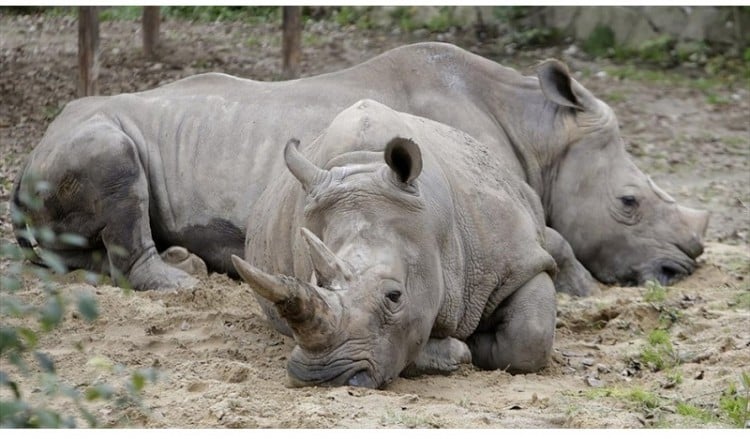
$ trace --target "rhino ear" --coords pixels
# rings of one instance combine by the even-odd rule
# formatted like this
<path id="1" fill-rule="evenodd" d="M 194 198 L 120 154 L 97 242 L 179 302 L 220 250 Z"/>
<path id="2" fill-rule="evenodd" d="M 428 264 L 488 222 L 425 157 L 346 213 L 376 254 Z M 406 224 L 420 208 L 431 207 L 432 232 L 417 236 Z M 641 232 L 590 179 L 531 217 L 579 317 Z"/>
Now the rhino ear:
<path id="1" fill-rule="evenodd" d="M 399 137 L 394 137 L 387 145 L 384 154 L 385 160 L 400 182 L 408 184 L 418 177 L 422 170 L 422 161 L 421 152 L 419 146 L 412 140 Z"/>
<path id="2" fill-rule="evenodd" d="M 579 110 L 583 110 L 584 108 L 579 98 L 573 90 L 572 81 L 570 74 L 566 65 L 559 61 L 554 59 L 550 59 L 542 63 L 537 69 L 537 74 L 543 94 L 550 100 L 559 105 L 572 108 Z"/>

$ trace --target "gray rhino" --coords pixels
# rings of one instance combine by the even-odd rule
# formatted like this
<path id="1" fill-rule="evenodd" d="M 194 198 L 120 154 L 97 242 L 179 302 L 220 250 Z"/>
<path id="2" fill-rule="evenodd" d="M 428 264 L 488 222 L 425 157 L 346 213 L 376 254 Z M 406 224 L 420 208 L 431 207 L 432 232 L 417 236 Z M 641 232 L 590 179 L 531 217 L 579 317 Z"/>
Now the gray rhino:
<path id="1" fill-rule="evenodd" d="M 122 273 L 136 289 L 189 287 L 197 282 L 191 275 L 164 262 L 156 251 L 168 249 L 165 256 L 169 263 L 183 267 L 205 263 L 210 269 L 236 275 L 229 256 L 242 254 L 246 218 L 266 185 L 285 170 L 279 149 L 291 135 L 308 144 L 344 109 L 363 98 L 372 98 L 394 109 L 441 122 L 468 133 L 490 149 L 512 174 L 526 181 L 541 199 L 546 223 L 545 240 L 560 270 L 555 280 L 558 290 L 584 296 L 598 288 L 587 269 L 602 283 L 638 284 L 653 278 L 667 285 L 693 271 L 708 221 L 707 212 L 681 207 L 633 164 L 624 149 L 614 112 L 571 77 L 563 63 L 553 60 L 542 63 L 532 78 L 449 44 L 423 43 L 396 48 L 364 63 L 339 72 L 285 82 L 258 82 L 220 74 L 199 74 L 149 91 L 106 97 L 89 97 L 69 103 L 32 153 L 15 186 L 11 208 L 26 215 L 14 215 L 19 244 L 31 246 L 23 225 L 50 226 L 54 231 L 77 233 L 88 241 L 83 248 L 62 243 L 40 243 L 57 252 L 67 266 L 102 269 Z M 42 198 L 42 208 L 34 210 L 23 199 Z M 49 186 L 36 190 L 34 181 L 49 181 Z"/>
<path id="2" fill-rule="evenodd" d="M 375 101 L 363 100 L 340 113 L 323 133 L 300 151 L 293 140 L 284 149 L 284 161 L 289 170 L 276 176 L 252 208 L 248 219 L 245 258 L 232 257 L 235 268 L 261 299 L 260 304 L 277 330 L 293 337 L 297 343 L 288 360 L 288 375 L 293 385 L 352 385 L 378 388 L 388 384 L 401 373 L 448 372 L 466 361 L 488 369 L 502 368 L 514 372 L 531 372 L 546 366 L 553 342 L 556 310 L 555 288 L 551 279 L 557 266 L 545 247 L 544 213 L 538 195 L 521 179 L 514 176 L 497 156 L 464 132 L 430 120 L 395 111 Z"/>

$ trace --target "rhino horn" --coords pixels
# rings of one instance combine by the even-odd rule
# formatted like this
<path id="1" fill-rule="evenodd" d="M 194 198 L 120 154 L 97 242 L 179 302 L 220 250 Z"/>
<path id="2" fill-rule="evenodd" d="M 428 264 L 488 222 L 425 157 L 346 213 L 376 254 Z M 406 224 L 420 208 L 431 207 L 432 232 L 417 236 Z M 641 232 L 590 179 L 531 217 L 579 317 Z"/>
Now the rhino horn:
<path id="1" fill-rule="evenodd" d="M 315 187 L 327 180 L 329 172 L 316 166 L 300 153 L 298 149 L 300 141 L 292 137 L 287 143 L 284 150 L 284 157 L 287 167 L 295 177 L 302 185 L 304 190 L 308 193 Z"/>
<path id="2" fill-rule="evenodd" d="M 347 263 L 334 254 L 315 234 L 305 227 L 301 227 L 301 233 L 307 243 L 309 249 L 312 262 L 319 285 L 329 289 L 341 289 L 345 283 L 351 280 L 353 276 L 352 272 Z"/>
<path id="3" fill-rule="evenodd" d="M 300 281 L 292 277 L 280 275 L 270 275 L 258 269 L 237 256 L 233 254 L 232 262 L 240 275 L 258 295 L 273 303 L 281 317 L 286 320 L 297 342 L 302 348 L 313 351 L 322 349 L 330 345 L 330 341 L 337 327 L 338 315 L 332 309 L 314 286 Z"/>

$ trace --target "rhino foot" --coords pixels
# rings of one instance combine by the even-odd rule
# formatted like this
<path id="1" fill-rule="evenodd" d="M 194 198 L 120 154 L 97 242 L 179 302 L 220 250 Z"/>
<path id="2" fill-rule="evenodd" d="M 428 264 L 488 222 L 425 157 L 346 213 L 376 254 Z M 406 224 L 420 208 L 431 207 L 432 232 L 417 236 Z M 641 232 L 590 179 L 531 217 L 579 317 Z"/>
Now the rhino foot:
<path id="1" fill-rule="evenodd" d="M 590 273 L 576 258 L 569 244 L 558 232 L 551 228 L 547 227 L 545 233 L 547 248 L 558 266 L 558 272 L 554 279 L 554 284 L 556 292 L 562 292 L 571 295 L 584 297 L 593 295 L 599 293 L 599 287 L 597 282 Z"/>
<path id="2" fill-rule="evenodd" d="M 555 288 L 557 292 L 563 292 L 575 296 L 585 297 L 598 294 L 600 291 L 598 283 L 584 266 L 577 260 L 568 260 L 566 265 L 559 267 L 559 271 L 554 280 Z"/>
<path id="3" fill-rule="evenodd" d="M 173 267 L 162 261 L 158 254 L 155 253 L 144 258 L 143 260 L 136 263 L 127 277 L 132 288 L 139 290 L 164 290 L 191 291 L 198 285 L 199 280 L 181 269 Z"/>
<path id="4" fill-rule="evenodd" d="M 414 362 L 401 372 L 402 376 L 409 377 L 424 374 L 448 374 L 458 369 L 461 364 L 469 364 L 472 360 L 471 352 L 465 343 L 457 339 L 449 337 L 439 339 L 435 338 L 430 338 L 425 346 L 418 355 Z"/>
<path id="5" fill-rule="evenodd" d="M 208 275 L 207 265 L 201 258 L 194 254 L 189 252 L 186 248 L 179 246 L 172 246 L 160 254 L 163 261 L 168 264 L 185 272 L 194 276 L 205 277 Z"/>

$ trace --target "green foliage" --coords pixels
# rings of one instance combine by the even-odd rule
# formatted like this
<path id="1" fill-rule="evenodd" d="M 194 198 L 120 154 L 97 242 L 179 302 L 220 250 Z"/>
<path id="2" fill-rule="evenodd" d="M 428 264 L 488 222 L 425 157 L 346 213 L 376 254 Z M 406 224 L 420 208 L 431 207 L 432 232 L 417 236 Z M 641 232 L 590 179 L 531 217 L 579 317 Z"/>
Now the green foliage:
<path id="1" fill-rule="evenodd" d="M 493 8 L 493 13 L 494 17 L 503 22 L 512 23 L 516 22 L 521 19 L 526 17 L 534 8 L 529 6 L 497 6 Z"/>
<path id="2" fill-rule="evenodd" d="M 678 357 L 669 338 L 669 334 L 666 330 L 660 329 L 655 329 L 648 335 L 648 344 L 643 347 L 640 354 L 640 360 L 646 365 L 654 371 L 662 370 L 673 367 L 679 363 Z"/>
<path id="3" fill-rule="evenodd" d="M 203 22 L 226 21 L 244 21 L 248 22 L 277 21 L 281 19 L 281 8 L 272 6 L 166 6 L 161 8 L 162 16 L 185 20 L 189 20 Z"/>
<path id="4" fill-rule="evenodd" d="M 595 56 L 604 56 L 610 54 L 610 49 L 614 50 L 615 46 L 615 37 L 614 33 L 610 27 L 602 25 L 597 25 L 583 43 L 582 47 L 584 51 Z"/>
<path id="5" fill-rule="evenodd" d="M 637 387 L 629 389 L 615 388 L 602 388 L 589 390 L 586 394 L 591 398 L 610 397 L 623 400 L 635 404 L 636 407 L 643 409 L 653 410 L 666 404 L 666 400 L 657 395 L 652 392 Z"/>
<path id="6" fill-rule="evenodd" d="M 642 61 L 655 63 L 664 65 L 672 62 L 672 57 L 671 53 L 676 41 L 670 35 L 663 35 L 656 38 L 643 42 L 637 50 L 637 55 Z"/>
<path id="7" fill-rule="evenodd" d="M 547 46 L 555 44 L 561 40 L 561 35 L 558 30 L 551 28 L 537 28 L 532 28 L 514 33 L 513 37 L 513 41 L 517 43 L 520 47 L 529 48 Z"/>
<path id="8" fill-rule="evenodd" d="M 336 12 L 334 16 L 335 21 L 341 26 L 346 26 L 353 25 L 361 29 L 371 29 L 375 27 L 370 14 L 373 8 L 368 6 L 342 6 Z"/>
<path id="9" fill-rule="evenodd" d="M 426 28 L 432 32 L 436 32 L 436 33 L 449 31 L 448 30 L 453 27 L 459 27 L 460 24 L 458 20 L 454 15 L 455 7 L 451 6 L 441 6 L 437 15 L 430 18 L 425 24 Z"/>
<path id="10" fill-rule="evenodd" d="M 105 7 L 100 9 L 99 16 L 100 21 L 134 20 L 139 20 L 142 15 L 142 7 L 138 6 L 116 6 L 112 7 Z"/>
<path id="11" fill-rule="evenodd" d="M 645 283 L 646 291 L 643 297 L 646 302 L 653 303 L 657 303 L 664 302 L 666 298 L 667 294 L 667 289 L 658 282 L 650 280 Z"/>
<path id="12" fill-rule="evenodd" d="M 745 291 L 737 294 L 734 301 L 734 306 L 741 309 L 750 310 L 750 291 Z"/>
<path id="13" fill-rule="evenodd" d="M 740 378 L 742 389 L 738 390 L 735 384 L 731 383 L 726 391 L 723 392 L 719 401 L 719 406 L 727 417 L 732 421 L 735 426 L 741 428 L 745 427 L 750 420 L 750 408 L 748 405 L 750 402 L 750 374 L 742 370 Z"/>
<path id="14" fill-rule="evenodd" d="M 684 402 L 677 402 L 676 407 L 676 412 L 682 416 L 694 418 L 699 420 L 705 423 L 712 421 L 714 417 L 711 413 L 692 404 Z"/>
<path id="15" fill-rule="evenodd" d="M 109 372 L 121 376 L 121 383 L 117 387 L 107 383 L 94 383 L 72 386 L 59 377 L 54 357 L 39 348 L 40 342 L 65 323 L 66 310 L 73 302 L 78 313 L 86 322 L 93 322 L 100 314 L 95 296 L 88 293 L 71 291 L 61 291 L 53 280 L 55 274 L 65 273 L 66 269 L 60 258 L 50 252 L 39 252 L 41 261 L 47 264 L 48 268 L 35 267 L 23 262 L 35 253 L 29 250 L 7 243 L 0 247 L 0 257 L 9 261 L 8 269 L 0 274 L 0 357 L 10 370 L 0 370 L 0 386 L 10 390 L 11 397 L 0 397 L 0 428 L 17 427 L 32 427 L 53 428 L 77 426 L 77 419 L 82 418 L 90 428 L 101 424 L 86 405 L 96 401 L 111 401 L 119 408 L 138 407 L 143 410 L 139 395 L 147 381 L 155 381 L 157 376 L 153 369 L 127 370 L 122 366 L 109 366 Z M 49 229 L 34 227 L 31 214 L 42 206 L 40 195 L 49 189 L 49 185 L 38 181 L 31 193 L 20 193 L 19 199 L 25 209 L 12 209 L 11 215 L 14 222 L 29 225 L 21 235 L 25 239 L 47 244 L 80 247 L 86 244 L 85 238 L 68 234 L 56 234 Z M 64 412 L 48 408 L 45 403 L 33 404 L 26 399 L 27 393 L 26 386 L 33 385 L 35 380 L 47 401 L 61 397 L 70 402 Z M 42 300 L 29 303 L 16 294 L 29 279 L 40 281 Z"/>

